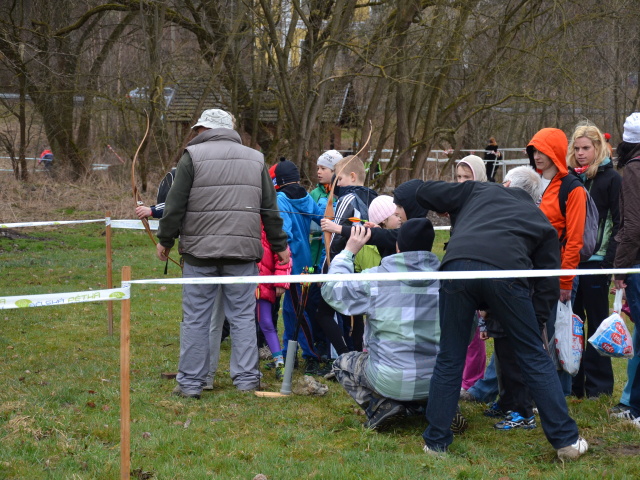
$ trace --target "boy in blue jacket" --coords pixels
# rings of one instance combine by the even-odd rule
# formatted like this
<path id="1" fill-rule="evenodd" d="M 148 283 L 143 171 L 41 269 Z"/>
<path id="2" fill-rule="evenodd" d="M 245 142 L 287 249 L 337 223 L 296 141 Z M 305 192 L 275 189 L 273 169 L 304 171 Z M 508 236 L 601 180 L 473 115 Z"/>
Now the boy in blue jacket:
<path id="1" fill-rule="evenodd" d="M 293 263 L 291 274 L 296 275 L 301 274 L 305 267 L 312 267 L 311 251 L 309 242 L 310 226 L 312 220 L 319 224 L 324 213 L 309 194 L 300 184 L 300 172 L 293 162 L 281 159 L 271 171 L 273 180 L 277 193 L 277 202 L 283 222 L 283 229 L 286 233 Z M 283 341 L 284 346 L 283 353 L 286 358 L 288 341 L 293 339 L 297 321 L 290 289 L 297 288 L 299 299 L 301 295 L 301 284 L 291 284 L 289 290 L 285 292 L 283 307 L 284 332 Z M 320 360 L 312 348 L 314 338 L 307 338 L 301 327 L 297 340 L 302 350 L 302 356 L 306 363 L 305 368 L 305 374 L 316 374 Z M 304 318 L 309 327 L 307 331 L 311 332 L 310 313 L 305 311 Z"/>

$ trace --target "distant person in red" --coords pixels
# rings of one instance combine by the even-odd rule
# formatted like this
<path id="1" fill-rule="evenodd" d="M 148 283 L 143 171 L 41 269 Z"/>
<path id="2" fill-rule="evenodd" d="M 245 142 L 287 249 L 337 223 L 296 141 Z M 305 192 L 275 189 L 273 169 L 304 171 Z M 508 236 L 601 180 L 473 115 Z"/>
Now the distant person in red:
<path id="1" fill-rule="evenodd" d="M 42 151 L 38 160 L 38 164 L 43 164 L 45 168 L 45 169 L 49 170 L 52 166 L 52 165 L 54 158 L 53 154 L 51 150 L 47 148 Z"/>
<path id="2" fill-rule="evenodd" d="M 609 158 L 611 159 L 615 158 L 613 156 L 613 147 L 610 142 L 611 136 L 611 134 L 607 133 L 605 133 L 603 134 L 606 141 L 606 145 L 608 149 L 609 154 Z"/>

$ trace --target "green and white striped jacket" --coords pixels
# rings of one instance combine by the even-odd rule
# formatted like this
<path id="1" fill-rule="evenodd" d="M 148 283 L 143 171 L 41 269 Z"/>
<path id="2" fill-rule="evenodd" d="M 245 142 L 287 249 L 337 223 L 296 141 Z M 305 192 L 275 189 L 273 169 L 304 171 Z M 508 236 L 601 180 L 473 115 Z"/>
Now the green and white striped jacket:
<path id="1" fill-rule="evenodd" d="M 365 372 L 368 381 L 377 392 L 385 397 L 402 401 L 414 401 L 425 400 L 428 396 L 430 380 L 432 376 L 438 350 L 440 335 L 438 304 L 439 281 L 435 280 L 406 281 L 338 281 L 325 283 L 322 288 L 322 296 L 334 309 L 346 315 L 368 314 L 365 341 L 369 354 Z M 437 271 L 440 263 L 435 254 L 425 251 L 413 251 L 388 256 L 382 259 L 381 265 L 364 271 L 368 273 Z M 329 270 L 329 274 L 353 273 L 353 254 L 345 249 L 333 259 Z"/>

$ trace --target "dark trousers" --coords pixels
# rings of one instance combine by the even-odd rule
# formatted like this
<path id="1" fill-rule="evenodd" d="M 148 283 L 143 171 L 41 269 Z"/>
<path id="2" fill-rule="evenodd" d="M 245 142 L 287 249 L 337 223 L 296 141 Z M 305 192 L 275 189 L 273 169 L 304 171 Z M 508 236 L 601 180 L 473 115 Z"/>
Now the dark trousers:
<path id="1" fill-rule="evenodd" d="M 346 353 L 349 351 L 343 332 L 342 324 L 335 321 L 336 313 L 334 309 L 322 298 L 320 298 L 315 317 L 315 321 L 331 344 L 332 344 L 338 355 Z"/>
<path id="2" fill-rule="evenodd" d="M 528 418 L 533 415 L 533 406 L 529 389 L 524 380 L 518 361 L 517 355 L 508 338 L 504 337 L 500 338 L 494 338 L 494 350 L 499 362 L 503 389 L 498 403 L 502 411 L 512 411 L 520 413 L 523 417 Z"/>
<path id="3" fill-rule="evenodd" d="M 352 316 L 340 314 L 338 315 L 342 318 L 344 337 L 350 352 L 351 351 L 363 352 L 364 321 L 363 315 L 356 315 Z"/>
<path id="4" fill-rule="evenodd" d="M 552 361 L 544 348 L 528 287 L 519 278 L 503 279 L 471 279 L 445 280 L 441 282 L 439 302 L 441 337 L 440 349 L 431 382 L 426 414 L 429 425 L 423 434 L 426 445 L 437 451 L 445 451 L 454 438 L 449 426 L 456 410 L 468 344 L 474 327 L 474 312 L 482 305 L 486 305 L 499 321 L 513 347 L 525 381 L 539 410 L 542 427 L 546 437 L 553 447 L 557 449 L 575 443 L 579 436 L 576 423 L 570 418 L 558 376 Z M 494 266 L 473 260 L 454 260 L 442 266 L 444 271 L 474 271 L 497 270 Z"/>
<path id="5" fill-rule="evenodd" d="M 597 329 L 603 320 L 609 316 L 609 297 L 610 275 L 581 275 L 579 281 L 577 292 L 573 306 L 573 312 L 585 321 L 585 348 L 579 370 L 572 383 L 572 394 L 579 398 L 586 397 L 596 397 L 603 394 L 608 395 L 613 393 L 614 377 L 610 357 L 601 356 L 587 340 Z M 580 265 L 580 268 L 600 268 L 600 262 L 587 262 Z"/>

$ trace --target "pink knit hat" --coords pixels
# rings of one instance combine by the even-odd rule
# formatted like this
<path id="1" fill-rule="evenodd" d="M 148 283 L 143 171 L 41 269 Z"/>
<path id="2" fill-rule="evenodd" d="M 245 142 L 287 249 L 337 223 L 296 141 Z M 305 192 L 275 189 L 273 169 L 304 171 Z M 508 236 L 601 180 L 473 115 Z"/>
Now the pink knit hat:
<path id="1" fill-rule="evenodd" d="M 368 211 L 369 221 L 376 224 L 379 224 L 395 213 L 396 207 L 392 197 L 387 195 L 380 195 L 373 200 L 369 206 Z"/>

